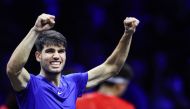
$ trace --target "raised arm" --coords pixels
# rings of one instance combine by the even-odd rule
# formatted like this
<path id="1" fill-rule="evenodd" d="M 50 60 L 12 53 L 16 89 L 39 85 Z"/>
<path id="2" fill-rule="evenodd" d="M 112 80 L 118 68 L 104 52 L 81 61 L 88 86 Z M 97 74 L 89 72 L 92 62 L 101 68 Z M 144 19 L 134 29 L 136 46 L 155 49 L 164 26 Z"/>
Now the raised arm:
<path id="1" fill-rule="evenodd" d="M 112 53 L 107 59 L 104 63 L 88 71 L 88 77 L 87 88 L 92 87 L 105 80 L 117 74 L 118 74 L 125 62 L 128 55 L 131 43 L 133 32 L 134 34 L 135 30 L 139 23 L 139 22 L 140 21 L 135 18 L 131 17 L 127 17 L 124 21 L 124 25 L 125 29 L 124 33 L 119 42 L 117 46 Z"/>
<path id="2" fill-rule="evenodd" d="M 51 15 L 45 14 L 41 14 L 37 19 L 35 24 L 26 36 L 22 41 L 17 47 L 14 51 L 7 65 L 7 74 L 15 91 L 19 91 L 23 90 L 27 85 L 28 80 L 29 82 L 30 76 L 28 72 L 24 67 L 24 66 L 26 63 L 30 54 L 31 50 L 32 49 L 37 38 L 41 31 L 47 30 L 53 27 L 55 22 L 54 19 L 55 17 Z"/>

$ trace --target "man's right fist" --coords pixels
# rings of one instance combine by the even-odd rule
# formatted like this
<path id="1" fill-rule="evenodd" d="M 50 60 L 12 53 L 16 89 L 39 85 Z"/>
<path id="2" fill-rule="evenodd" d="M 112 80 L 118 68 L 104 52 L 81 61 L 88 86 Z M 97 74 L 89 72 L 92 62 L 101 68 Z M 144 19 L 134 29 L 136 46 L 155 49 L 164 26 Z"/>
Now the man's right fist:
<path id="1" fill-rule="evenodd" d="M 39 15 L 35 23 L 34 28 L 36 31 L 41 32 L 42 31 L 51 29 L 54 25 L 55 23 L 55 16 L 43 13 L 42 15 L 41 13 L 40 17 Z"/>

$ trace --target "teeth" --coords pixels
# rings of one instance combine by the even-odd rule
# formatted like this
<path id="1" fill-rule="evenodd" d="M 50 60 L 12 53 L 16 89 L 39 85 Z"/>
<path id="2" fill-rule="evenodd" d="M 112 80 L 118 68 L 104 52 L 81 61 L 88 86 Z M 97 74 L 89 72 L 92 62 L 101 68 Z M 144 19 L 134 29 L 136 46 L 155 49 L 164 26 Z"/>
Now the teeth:
<path id="1" fill-rule="evenodd" d="M 59 62 L 51 62 L 52 65 L 59 65 L 61 63 Z"/>

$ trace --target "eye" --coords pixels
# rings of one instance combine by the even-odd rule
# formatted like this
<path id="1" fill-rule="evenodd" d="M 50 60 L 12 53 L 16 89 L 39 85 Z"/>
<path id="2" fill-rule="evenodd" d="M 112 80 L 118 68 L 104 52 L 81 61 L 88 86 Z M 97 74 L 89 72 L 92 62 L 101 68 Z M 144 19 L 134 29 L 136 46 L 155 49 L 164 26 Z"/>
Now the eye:
<path id="1" fill-rule="evenodd" d="M 45 50 L 45 53 L 54 53 L 56 51 L 53 49 L 49 49 Z"/>
<path id="2" fill-rule="evenodd" d="M 62 49 L 57 52 L 61 53 L 65 53 L 65 49 Z"/>

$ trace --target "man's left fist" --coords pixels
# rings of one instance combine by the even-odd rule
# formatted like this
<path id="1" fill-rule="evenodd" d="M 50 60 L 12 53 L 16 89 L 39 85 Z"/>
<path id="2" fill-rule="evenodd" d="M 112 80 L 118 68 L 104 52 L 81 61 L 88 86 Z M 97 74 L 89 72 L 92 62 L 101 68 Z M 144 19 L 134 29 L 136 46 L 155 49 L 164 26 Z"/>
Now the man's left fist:
<path id="1" fill-rule="evenodd" d="M 126 17 L 126 19 L 124 21 L 125 32 L 129 33 L 127 32 L 131 33 L 134 33 L 136 29 L 137 25 L 138 27 L 139 21 L 139 20 L 133 17 Z"/>

